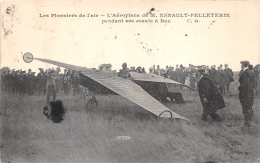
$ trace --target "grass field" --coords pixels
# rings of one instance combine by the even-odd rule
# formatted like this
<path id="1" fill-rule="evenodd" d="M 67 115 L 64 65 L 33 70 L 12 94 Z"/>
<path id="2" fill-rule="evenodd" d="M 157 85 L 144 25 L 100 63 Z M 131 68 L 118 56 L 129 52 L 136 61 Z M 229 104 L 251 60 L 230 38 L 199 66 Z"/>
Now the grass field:
<path id="1" fill-rule="evenodd" d="M 206 122 L 201 121 L 202 107 L 197 93 L 182 92 L 187 103 L 181 104 L 165 103 L 166 106 L 175 112 L 191 120 L 190 124 L 180 121 L 159 119 L 153 115 L 125 98 L 118 96 L 96 96 L 99 102 L 99 106 L 97 110 L 90 112 L 85 111 L 85 105 L 87 101 L 74 96 L 66 97 L 61 92 L 57 99 L 61 99 L 68 110 L 64 121 L 59 124 L 55 124 L 47 119 L 42 113 L 42 109 L 45 105 L 46 97 L 44 96 L 12 95 L 5 92 L 1 93 L 1 159 L 4 163 L 27 162 L 33 163 L 40 162 L 85 162 L 90 163 L 95 162 L 123 163 L 127 162 L 134 163 L 183 163 L 203 163 L 209 161 L 221 163 L 223 162 L 238 163 L 255 163 L 260 156 L 260 123 L 259 113 L 260 107 L 260 99 L 256 96 L 253 108 L 255 119 L 251 128 L 243 127 L 244 120 L 243 119 L 242 109 L 238 97 L 238 92 L 233 89 L 232 96 L 225 97 L 226 108 L 217 112 L 225 119 L 221 122 L 213 122 L 209 116 Z M 116 136 L 127 136 L 132 137 L 128 140 L 119 140 Z"/>

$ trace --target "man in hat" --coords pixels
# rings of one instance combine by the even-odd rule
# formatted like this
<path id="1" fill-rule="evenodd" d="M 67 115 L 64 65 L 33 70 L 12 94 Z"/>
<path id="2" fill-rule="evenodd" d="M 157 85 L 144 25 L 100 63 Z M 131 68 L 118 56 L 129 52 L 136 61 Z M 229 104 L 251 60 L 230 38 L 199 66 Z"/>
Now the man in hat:
<path id="1" fill-rule="evenodd" d="M 254 97 L 254 75 L 252 71 L 248 69 L 249 62 L 247 61 L 241 61 L 241 69 L 239 79 L 240 86 L 238 88 L 239 92 L 239 96 L 240 102 L 241 103 L 244 116 L 244 120 L 245 120 L 244 124 L 245 126 L 250 127 L 251 125 L 250 123 L 253 119 L 253 109 L 252 109 Z"/>
<path id="2" fill-rule="evenodd" d="M 6 86 L 6 71 L 4 71 L 1 76 L 1 87 L 2 91 L 5 91 L 6 89 L 5 90 Z"/>
<path id="3" fill-rule="evenodd" d="M 232 68 L 231 70 L 228 66 L 228 64 L 223 65 L 225 66 L 224 73 L 225 76 L 224 81 L 224 86 L 226 91 L 225 91 L 228 95 L 230 92 L 229 88 L 231 81 L 232 83 L 234 81 L 233 74 Z"/>
<path id="4" fill-rule="evenodd" d="M 6 76 L 6 86 L 9 93 L 11 93 L 11 81 L 12 83 L 11 78 L 11 71 L 7 71 Z"/>
<path id="5" fill-rule="evenodd" d="M 36 72 L 32 72 L 31 79 L 31 83 L 32 95 L 34 95 L 36 93 L 37 89 L 37 77 L 35 76 Z"/>
<path id="6" fill-rule="evenodd" d="M 194 73 L 190 73 L 190 87 L 194 89 L 195 91 L 196 87 L 196 74 Z"/>
<path id="7" fill-rule="evenodd" d="M 177 64 L 175 70 L 177 72 L 177 76 L 180 70 L 180 69 Z"/>
<path id="8" fill-rule="evenodd" d="M 63 87 L 64 93 L 67 97 L 69 94 L 69 87 L 71 87 L 71 78 L 69 72 L 67 72 L 64 77 L 63 80 Z"/>
<path id="9" fill-rule="evenodd" d="M 43 76 L 41 72 L 40 71 L 37 75 L 37 78 L 38 82 L 37 80 L 38 85 L 38 89 L 39 93 L 38 91 L 39 94 L 40 96 L 42 91 L 45 96 L 46 92 L 46 85 L 47 81 L 45 77 Z"/>
<path id="10" fill-rule="evenodd" d="M 161 75 L 160 72 L 160 67 L 161 66 L 157 65 L 156 73 L 157 75 Z"/>
<path id="11" fill-rule="evenodd" d="M 253 69 L 253 71 L 255 75 L 254 86 L 255 90 L 255 94 L 258 95 L 259 91 L 259 85 L 258 87 L 259 83 L 259 79 L 260 69 L 260 65 L 256 65 Z"/>
<path id="12" fill-rule="evenodd" d="M 24 84 L 25 86 L 24 75 L 25 71 L 20 71 L 19 78 L 18 82 L 19 80 L 19 94 L 24 94 Z"/>
<path id="13" fill-rule="evenodd" d="M 210 70 L 209 71 L 209 75 L 212 80 L 215 81 L 215 77 L 217 73 L 216 66 L 214 65 L 212 65 Z"/>
<path id="14" fill-rule="evenodd" d="M 201 75 L 201 76 L 198 83 L 198 89 L 200 98 L 203 108 L 202 120 L 204 120 L 204 122 L 209 114 L 214 121 L 219 121 L 221 120 L 220 116 L 216 113 L 219 109 L 221 109 L 225 107 L 225 104 L 223 98 L 219 92 L 215 83 L 209 76 L 207 70 L 203 69 L 201 69 L 198 71 Z"/>
<path id="15" fill-rule="evenodd" d="M 220 91 L 223 96 L 225 93 L 224 81 L 225 79 L 224 70 L 223 70 L 221 65 L 220 67 L 219 65 L 218 70 L 215 77 L 215 82 L 218 84 L 219 88 Z"/>
<path id="16" fill-rule="evenodd" d="M 35 73 L 31 72 L 31 69 L 28 70 L 27 81 L 26 80 L 27 84 L 28 95 L 33 95 L 34 91 L 35 81 L 34 82 L 35 78 L 35 75 L 34 77 Z"/>
<path id="17" fill-rule="evenodd" d="M 152 73 L 154 73 L 155 75 L 156 71 L 155 65 L 153 65 L 152 69 L 153 67 Z"/>
<path id="18" fill-rule="evenodd" d="M 167 65 L 165 70 L 167 74 L 169 70 L 169 67 Z"/>
<path id="19" fill-rule="evenodd" d="M 118 74 L 118 76 L 119 76 L 126 79 L 127 78 L 128 78 L 130 74 L 128 68 L 127 69 L 127 64 L 125 61 L 122 65 L 122 68 Z"/>
<path id="20" fill-rule="evenodd" d="M 71 81 L 73 92 L 73 96 L 74 96 L 79 93 L 79 77 L 78 73 L 74 70 L 73 69 L 71 77 Z"/>
<path id="21" fill-rule="evenodd" d="M 50 96 L 53 96 L 53 101 L 55 101 L 56 97 L 56 86 L 55 81 L 56 77 L 55 76 L 55 71 L 53 70 L 51 70 L 47 73 L 49 74 L 45 74 L 42 68 L 39 68 L 40 72 L 42 73 L 45 78 L 47 78 L 47 104 L 49 104 L 50 98 Z"/>
<path id="22" fill-rule="evenodd" d="M 180 83 L 185 84 L 185 80 L 188 75 L 188 72 L 184 66 L 181 66 L 180 77 Z M 182 85 L 181 88 L 182 90 Z"/>
<path id="23" fill-rule="evenodd" d="M 15 70 L 14 68 L 11 74 L 11 79 L 10 77 L 11 81 L 11 88 L 13 95 L 15 93 L 16 87 L 16 82 L 17 82 L 16 78 L 16 74 L 17 72 Z"/>

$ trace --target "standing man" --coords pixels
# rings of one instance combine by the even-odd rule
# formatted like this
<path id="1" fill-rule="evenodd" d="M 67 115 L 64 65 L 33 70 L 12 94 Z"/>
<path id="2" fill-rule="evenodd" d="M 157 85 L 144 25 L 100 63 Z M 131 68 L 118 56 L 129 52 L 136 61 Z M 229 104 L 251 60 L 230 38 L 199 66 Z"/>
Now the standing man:
<path id="1" fill-rule="evenodd" d="M 225 79 L 224 70 L 222 69 L 222 65 L 218 67 L 218 70 L 215 77 L 215 81 L 219 86 L 220 91 L 223 96 L 225 94 L 224 79 Z"/>
<path id="2" fill-rule="evenodd" d="M 73 91 L 73 95 L 74 97 L 77 93 L 78 95 L 79 85 L 79 77 L 76 71 L 74 70 L 72 71 L 71 80 Z"/>
<path id="3" fill-rule="evenodd" d="M 224 73 L 225 77 L 225 81 L 224 85 L 226 92 L 226 94 L 230 94 L 230 90 L 229 89 L 230 83 L 234 81 L 233 74 L 232 68 L 231 70 L 228 66 L 228 64 L 223 65 L 225 66 Z"/>
<path id="4" fill-rule="evenodd" d="M 195 85 L 196 81 L 196 77 L 195 73 L 191 73 L 190 76 L 190 87 L 194 89 L 195 91 L 196 87 Z"/>
<path id="5" fill-rule="evenodd" d="M 209 75 L 213 81 L 215 81 L 215 77 L 217 73 L 216 66 L 214 65 L 212 65 L 210 71 L 209 70 Z"/>
<path id="6" fill-rule="evenodd" d="M 253 78 L 254 80 L 254 75 L 252 71 L 248 69 L 249 62 L 247 61 L 241 61 L 241 69 L 239 79 L 240 86 L 238 88 L 239 92 L 239 96 L 240 102 L 241 103 L 244 116 L 244 121 L 245 119 L 244 125 L 248 127 L 252 126 L 251 125 L 250 123 L 253 119 L 253 111 L 252 109 L 254 97 L 254 83 Z"/>
<path id="7" fill-rule="evenodd" d="M 156 73 L 157 75 L 161 75 L 160 72 L 160 66 L 158 64 L 157 67 Z"/>
<path id="8" fill-rule="evenodd" d="M 46 78 L 41 74 L 43 73 L 38 73 L 37 77 L 38 79 L 38 88 L 39 94 L 40 96 L 42 91 L 45 96 L 46 92 L 46 81 L 47 83 Z"/>
<path id="9" fill-rule="evenodd" d="M 183 84 L 185 84 L 185 79 L 187 75 L 187 72 L 185 70 L 185 66 L 184 68 L 181 64 L 180 68 L 181 66 L 179 74 L 179 82 Z M 180 86 L 180 89 L 184 88 L 182 87 L 184 86 Z"/>
<path id="10" fill-rule="evenodd" d="M 259 89 L 259 82 L 258 84 L 259 80 L 260 68 L 259 70 L 260 66 L 260 65 L 256 65 L 253 69 L 253 71 L 255 75 L 254 85 L 255 91 L 255 95 L 259 96 L 258 95 Z"/>
<path id="11" fill-rule="evenodd" d="M 200 69 L 199 72 L 201 75 L 200 79 L 198 83 L 198 88 L 199 94 L 203 108 L 202 120 L 204 120 L 204 122 L 209 114 L 214 121 L 219 121 L 221 120 L 220 116 L 216 113 L 219 109 L 221 109 L 225 107 L 225 104 L 223 98 L 219 92 L 215 83 L 209 76 L 207 70 L 203 69 Z"/>
<path id="12" fill-rule="evenodd" d="M 153 68 L 152 73 L 156 74 L 154 73 L 156 73 L 156 69 L 154 64 L 153 66 L 152 70 Z"/>
<path id="13" fill-rule="evenodd" d="M 55 79 L 56 79 L 54 70 L 51 70 L 47 73 L 49 74 L 45 74 L 42 68 L 39 68 L 39 69 L 45 78 L 47 78 L 47 104 L 49 104 L 50 97 L 52 94 L 53 98 L 53 101 L 55 101 L 56 97 L 56 90 Z"/>
<path id="14" fill-rule="evenodd" d="M 67 97 L 69 94 L 70 80 L 70 76 L 68 72 L 67 72 L 64 77 L 63 82 L 64 95 L 65 94 Z"/>
<path id="15" fill-rule="evenodd" d="M 1 87 L 2 91 L 3 91 L 7 90 L 5 89 L 6 87 L 6 72 L 5 70 L 1 76 Z"/>

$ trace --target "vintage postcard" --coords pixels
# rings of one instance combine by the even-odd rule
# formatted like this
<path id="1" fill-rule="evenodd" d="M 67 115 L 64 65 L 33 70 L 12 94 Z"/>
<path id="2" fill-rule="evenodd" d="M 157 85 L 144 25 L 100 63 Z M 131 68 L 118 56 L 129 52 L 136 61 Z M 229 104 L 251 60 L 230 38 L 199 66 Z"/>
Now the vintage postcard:
<path id="1" fill-rule="evenodd" d="M 1 53 L 0 58 L 1 76 L 0 121 L 1 127 L 0 147 L 1 163 L 38 162 L 55 162 L 120 163 L 124 162 L 135 163 L 181 163 L 235 163 L 260 163 L 260 101 L 259 97 L 260 49 L 260 4 L 258 0 L 212 1 L 178 1 L 136 0 L 132 1 L 120 0 L 62 0 L 16 0 L 12 1 L 4 0 L 1 4 Z"/>

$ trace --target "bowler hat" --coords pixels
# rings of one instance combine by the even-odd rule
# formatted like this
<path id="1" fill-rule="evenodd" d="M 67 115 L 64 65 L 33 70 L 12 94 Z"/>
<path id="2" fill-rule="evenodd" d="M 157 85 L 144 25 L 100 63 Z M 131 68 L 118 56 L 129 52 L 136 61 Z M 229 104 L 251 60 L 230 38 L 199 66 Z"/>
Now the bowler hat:
<path id="1" fill-rule="evenodd" d="M 249 61 L 241 61 L 240 63 L 246 67 L 249 65 Z"/>

